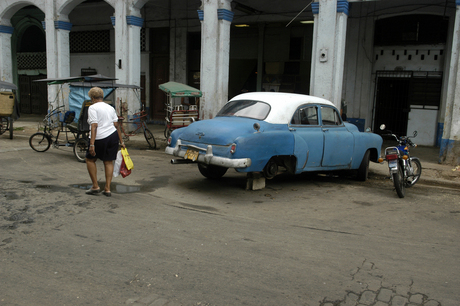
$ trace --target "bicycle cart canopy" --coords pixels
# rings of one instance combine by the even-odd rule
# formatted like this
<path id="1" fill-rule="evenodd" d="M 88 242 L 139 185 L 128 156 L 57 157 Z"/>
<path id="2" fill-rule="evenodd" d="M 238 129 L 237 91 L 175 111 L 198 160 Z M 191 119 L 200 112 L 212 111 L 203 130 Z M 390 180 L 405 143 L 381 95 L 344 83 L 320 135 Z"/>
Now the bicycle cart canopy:
<path id="1" fill-rule="evenodd" d="M 95 74 L 97 75 L 83 76 L 74 77 L 58 78 L 52 78 L 46 79 L 34 80 L 34 82 L 47 82 L 49 86 L 50 85 L 62 84 L 74 82 L 94 82 L 113 81 L 118 79 L 116 78 L 109 77 L 99 74 Z"/>
<path id="2" fill-rule="evenodd" d="M 17 88 L 17 86 L 15 84 L 3 81 L 0 81 L 0 89 L 16 90 Z"/>
<path id="3" fill-rule="evenodd" d="M 171 97 L 201 97 L 203 93 L 199 90 L 195 88 L 181 83 L 175 82 L 168 82 L 159 85 L 159 89 L 160 89 L 166 93 Z"/>

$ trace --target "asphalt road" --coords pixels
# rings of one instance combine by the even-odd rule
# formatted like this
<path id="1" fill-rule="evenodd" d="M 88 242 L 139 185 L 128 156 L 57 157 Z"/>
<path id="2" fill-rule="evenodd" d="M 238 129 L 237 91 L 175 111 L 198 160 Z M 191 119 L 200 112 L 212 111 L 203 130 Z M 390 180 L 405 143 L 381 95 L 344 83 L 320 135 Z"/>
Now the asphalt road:
<path id="1" fill-rule="evenodd" d="M 9 140 L 3 134 L 0 143 L 0 305 L 331 305 L 444 305 L 458 306 L 460 299 L 460 267 L 459 263 L 460 243 L 460 190 L 418 184 L 407 191 L 405 199 L 398 199 L 390 182 L 372 171 L 368 182 L 359 182 L 347 177 L 312 175 L 289 176 L 285 174 L 267 182 L 267 188 L 259 191 L 245 191 L 245 175 L 230 171 L 220 181 L 209 181 L 200 175 L 195 165 L 170 165 L 170 158 L 161 150 L 151 151 L 133 142 L 127 146 L 136 167 L 128 178 L 115 178 L 112 187 L 112 197 L 86 195 L 83 191 L 91 185 L 85 165 L 77 162 L 70 148 L 52 149 L 44 153 L 37 153 L 28 148 L 26 136 Z M 101 188 L 104 184 L 102 163 L 98 162 Z"/>

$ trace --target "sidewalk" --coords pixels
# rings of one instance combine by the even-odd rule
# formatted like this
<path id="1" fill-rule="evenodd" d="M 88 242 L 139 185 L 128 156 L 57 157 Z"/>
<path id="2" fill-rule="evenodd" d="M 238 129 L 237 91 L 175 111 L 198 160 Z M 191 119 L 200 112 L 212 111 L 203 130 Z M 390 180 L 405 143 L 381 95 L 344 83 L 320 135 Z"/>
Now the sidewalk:
<path id="1" fill-rule="evenodd" d="M 422 164 L 422 173 L 420 183 L 425 184 L 460 189 L 460 167 L 457 165 L 447 165 L 438 163 L 439 155 L 439 148 L 435 147 L 420 146 L 416 148 L 411 148 L 411 155 L 419 158 Z M 23 115 L 18 120 L 14 122 L 13 142 L 15 138 L 24 139 L 28 139 L 33 133 L 37 132 L 38 124 L 43 121 L 43 116 L 35 115 Z M 168 141 L 164 138 L 164 125 L 152 124 L 147 125 L 155 138 L 157 146 L 155 152 L 163 153 Z M 383 177 L 389 176 L 387 163 L 379 164 L 370 162 L 370 172 Z M 130 140 L 126 143 L 128 147 L 133 147 L 148 148 L 146 142 L 142 133 L 135 136 L 130 137 Z M 0 137 L 6 138 L 9 137 L 5 134 Z"/>

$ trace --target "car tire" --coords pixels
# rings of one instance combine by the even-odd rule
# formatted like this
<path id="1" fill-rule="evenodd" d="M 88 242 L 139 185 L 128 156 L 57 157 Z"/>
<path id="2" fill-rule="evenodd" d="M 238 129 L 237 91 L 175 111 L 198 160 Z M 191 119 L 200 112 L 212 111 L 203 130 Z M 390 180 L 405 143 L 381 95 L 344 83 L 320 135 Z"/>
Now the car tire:
<path id="1" fill-rule="evenodd" d="M 228 168 L 211 165 L 204 164 L 200 163 L 198 163 L 198 168 L 201 174 L 205 177 L 209 179 L 218 179 L 220 178 L 227 172 Z"/>
<path id="2" fill-rule="evenodd" d="M 371 151 L 367 150 L 357 171 L 357 174 L 356 179 L 359 181 L 366 181 L 368 177 L 369 168 L 370 152 Z"/>

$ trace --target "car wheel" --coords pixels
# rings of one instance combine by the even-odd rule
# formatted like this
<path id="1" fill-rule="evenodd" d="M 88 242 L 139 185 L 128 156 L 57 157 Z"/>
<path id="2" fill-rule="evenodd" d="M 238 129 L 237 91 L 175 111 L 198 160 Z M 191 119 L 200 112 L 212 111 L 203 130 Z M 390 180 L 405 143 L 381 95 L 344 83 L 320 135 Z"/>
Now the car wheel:
<path id="1" fill-rule="evenodd" d="M 357 173 L 357 180 L 362 181 L 366 181 L 368 177 L 369 168 L 370 152 L 371 151 L 367 150 L 359 167 Z"/>
<path id="2" fill-rule="evenodd" d="M 211 165 L 201 164 L 203 163 L 198 163 L 198 168 L 201 174 L 205 177 L 211 179 L 218 179 L 222 177 L 226 172 L 228 168 Z"/>
<path id="3" fill-rule="evenodd" d="M 263 170 L 263 175 L 264 173 L 265 178 L 270 179 L 274 178 L 277 175 L 278 171 L 278 166 L 275 160 L 272 157 L 266 165 Z"/>

